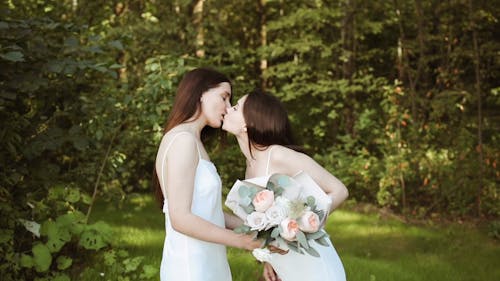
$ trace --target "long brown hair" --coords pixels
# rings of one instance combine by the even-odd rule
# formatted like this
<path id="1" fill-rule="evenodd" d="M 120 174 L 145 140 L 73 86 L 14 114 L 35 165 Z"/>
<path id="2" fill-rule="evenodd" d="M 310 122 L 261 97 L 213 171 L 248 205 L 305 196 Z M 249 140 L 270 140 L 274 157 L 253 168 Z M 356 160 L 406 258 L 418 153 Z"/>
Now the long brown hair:
<path id="1" fill-rule="evenodd" d="M 302 148 L 295 141 L 286 109 L 283 105 L 277 98 L 270 94 L 261 92 L 257 89 L 247 95 L 243 108 L 243 115 L 246 123 L 250 153 L 253 158 L 252 151 L 252 143 L 256 149 L 260 148 L 264 149 L 271 145 L 281 145 L 300 152 L 304 152 Z"/>
<path id="2" fill-rule="evenodd" d="M 200 100 L 203 94 L 210 89 L 217 87 L 221 83 L 226 82 L 231 85 L 229 78 L 223 74 L 210 68 L 197 68 L 190 71 L 185 74 L 178 87 L 172 109 L 169 114 L 167 121 L 164 127 L 164 134 L 176 126 L 192 118 L 194 119 L 198 118 L 201 113 L 201 104 Z M 155 196 L 161 207 L 163 203 L 164 198 L 155 165 L 153 172 L 153 184 L 155 192 Z M 210 135 L 218 130 L 207 126 L 201 132 L 202 141 Z"/>

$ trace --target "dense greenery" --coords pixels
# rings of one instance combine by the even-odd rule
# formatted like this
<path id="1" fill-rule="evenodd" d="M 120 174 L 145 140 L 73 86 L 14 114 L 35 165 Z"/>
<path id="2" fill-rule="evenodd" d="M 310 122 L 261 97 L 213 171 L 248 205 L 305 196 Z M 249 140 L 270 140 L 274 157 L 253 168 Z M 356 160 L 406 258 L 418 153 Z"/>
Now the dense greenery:
<path id="1" fill-rule="evenodd" d="M 229 75 L 234 83 L 235 99 L 254 87 L 264 88 L 284 101 L 292 119 L 296 133 L 310 154 L 347 184 L 352 199 L 358 202 L 370 202 L 410 217 L 457 217 L 486 219 L 492 222 L 491 233 L 498 238 L 499 234 L 500 125 L 499 1 L 435 0 L 364 1 L 354 0 L 324 1 L 207 1 L 201 0 L 183 1 L 128 0 L 118 1 L 66 0 L 62 1 L 8 0 L 0 4 L 0 167 L 0 269 L 5 280 L 44 278 L 62 280 L 81 271 L 87 255 L 115 249 L 109 240 L 109 229 L 102 223 L 88 224 L 88 220 L 96 196 L 116 203 L 132 192 L 150 192 L 151 172 L 162 129 L 177 85 L 184 72 L 198 66 L 211 66 Z M 230 146 L 222 147 L 213 142 L 212 156 L 226 185 L 243 175 L 243 158 L 230 137 Z M 132 261 L 121 253 L 121 260 L 108 253 L 107 262 L 133 263 L 124 275 L 143 274 L 143 279 L 153 274 L 147 264 L 137 273 L 140 260 Z"/>

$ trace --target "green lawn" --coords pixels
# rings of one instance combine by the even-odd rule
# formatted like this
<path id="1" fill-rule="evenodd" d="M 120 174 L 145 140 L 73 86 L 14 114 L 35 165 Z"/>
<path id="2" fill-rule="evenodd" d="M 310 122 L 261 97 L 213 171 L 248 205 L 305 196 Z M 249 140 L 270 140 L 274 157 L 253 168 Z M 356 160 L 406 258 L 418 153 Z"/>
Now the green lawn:
<path id="1" fill-rule="evenodd" d="M 383 219 L 377 214 L 365 214 L 343 210 L 337 210 L 329 218 L 327 230 L 344 264 L 348 281 L 376 281 L 436 280 L 445 281 L 500 280 L 500 243 L 489 238 L 484 232 L 469 226 L 458 225 L 444 226 L 421 226 L 409 225 L 393 219 Z M 116 232 L 114 238 L 115 243 L 126 248 L 132 256 L 136 255 L 145 256 L 145 262 L 159 268 L 164 236 L 164 216 L 149 196 L 137 196 L 130 199 L 121 209 L 111 204 L 98 204 L 92 216 L 93 220 L 103 220 L 110 224 Z M 234 281 L 257 280 L 260 275 L 261 268 L 248 252 L 235 249 L 227 249 Z M 82 277 L 83 280 L 115 280 L 114 268 L 106 268 L 99 264 L 95 266 L 104 276 L 88 274 Z"/>

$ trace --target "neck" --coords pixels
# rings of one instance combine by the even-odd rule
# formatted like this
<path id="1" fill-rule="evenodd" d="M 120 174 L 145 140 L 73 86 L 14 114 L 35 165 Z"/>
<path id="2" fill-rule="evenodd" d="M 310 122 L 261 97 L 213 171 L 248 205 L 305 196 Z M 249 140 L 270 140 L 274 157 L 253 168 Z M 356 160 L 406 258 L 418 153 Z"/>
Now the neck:
<path id="1" fill-rule="evenodd" d="M 251 166 L 255 163 L 261 159 L 263 154 L 266 154 L 267 148 L 263 150 L 259 150 L 255 148 L 256 147 L 252 145 L 252 154 L 250 153 L 250 149 L 248 139 L 248 135 L 244 134 L 243 134 L 236 136 L 240 149 L 240 150 L 243 154 L 245 156 L 247 165 Z"/>
<path id="2" fill-rule="evenodd" d="M 203 118 L 198 118 L 196 119 L 190 119 L 180 125 L 184 129 L 192 133 L 199 139 L 201 139 L 201 132 L 202 130 L 207 124 L 206 120 L 203 120 Z"/>

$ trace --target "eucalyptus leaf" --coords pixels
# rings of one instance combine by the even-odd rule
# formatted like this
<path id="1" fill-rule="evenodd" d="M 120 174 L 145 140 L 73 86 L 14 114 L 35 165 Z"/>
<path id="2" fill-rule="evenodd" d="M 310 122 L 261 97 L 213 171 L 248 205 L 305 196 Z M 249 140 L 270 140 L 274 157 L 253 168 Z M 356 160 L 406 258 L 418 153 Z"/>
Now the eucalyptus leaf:
<path id="1" fill-rule="evenodd" d="M 323 237 L 321 238 L 316 240 L 317 243 L 323 246 L 327 246 L 328 248 L 329 244 L 327 239 L 329 238 Z"/>
<path id="2" fill-rule="evenodd" d="M 320 254 L 317 252 L 318 251 L 313 248 L 315 247 L 311 247 L 303 249 L 310 255 L 316 257 L 320 257 Z"/>
<path id="3" fill-rule="evenodd" d="M 274 238 L 278 237 L 280 233 L 280 229 L 279 227 L 275 227 L 272 231 L 271 233 L 271 237 Z"/>
<path id="4" fill-rule="evenodd" d="M 298 231 L 296 236 L 300 246 L 301 246 L 306 249 L 310 248 L 309 247 L 309 244 L 304 233 L 302 231 Z"/>

